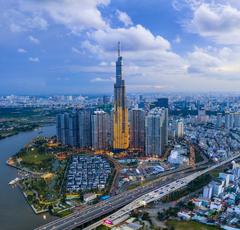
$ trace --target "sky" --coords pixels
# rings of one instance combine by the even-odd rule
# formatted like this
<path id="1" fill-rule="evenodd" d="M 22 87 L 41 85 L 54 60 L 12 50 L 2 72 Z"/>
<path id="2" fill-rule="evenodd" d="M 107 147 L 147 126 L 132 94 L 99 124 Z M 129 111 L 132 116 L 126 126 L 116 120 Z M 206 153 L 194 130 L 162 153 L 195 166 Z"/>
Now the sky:
<path id="1" fill-rule="evenodd" d="M 194 92 L 238 92 L 240 87 L 240 0 L 234 0 L 40 0 L 0 0 L 0 94 L 106 94 L 113 93 L 113 86 L 115 78 L 115 63 L 117 56 L 117 41 L 121 42 L 124 65 L 124 76 L 128 93 Z"/>

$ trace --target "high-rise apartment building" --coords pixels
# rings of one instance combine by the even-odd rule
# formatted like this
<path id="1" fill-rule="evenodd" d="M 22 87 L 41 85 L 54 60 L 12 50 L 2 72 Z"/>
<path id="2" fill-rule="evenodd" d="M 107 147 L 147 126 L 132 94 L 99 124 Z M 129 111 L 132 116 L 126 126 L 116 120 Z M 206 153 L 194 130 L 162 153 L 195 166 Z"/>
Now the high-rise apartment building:
<path id="1" fill-rule="evenodd" d="M 68 121 L 68 116 L 70 116 L 66 113 L 62 114 L 57 115 L 57 137 L 58 141 L 65 145 L 69 144 L 68 143 L 69 132 Z"/>
<path id="2" fill-rule="evenodd" d="M 69 134 L 68 132 L 69 136 L 69 140 L 68 145 L 76 147 L 78 146 L 78 138 L 79 140 L 78 135 L 78 116 L 76 112 L 72 112 L 74 113 L 68 114 L 68 122 Z"/>
<path id="3" fill-rule="evenodd" d="M 226 129 L 232 129 L 234 126 L 234 114 L 229 112 L 225 112 L 225 125 L 224 125 Z"/>
<path id="4" fill-rule="evenodd" d="M 110 118 L 109 114 L 108 114 L 102 110 L 97 110 L 99 111 L 95 111 L 92 116 L 92 148 L 96 149 L 97 150 L 102 150 L 107 149 L 109 148 L 110 140 L 110 125 L 109 120 L 110 122 Z"/>
<path id="5" fill-rule="evenodd" d="M 91 147 L 91 137 L 92 139 L 91 130 L 91 117 L 92 111 L 88 109 L 83 109 L 78 111 L 78 144 L 80 148 L 87 148 Z"/>
<path id="6" fill-rule="evenodd" d="M 82 110 L 78 111 L 74 111 L 73 113 L 66 113 L 57 115 L 56 123 L 57 129 L 57 137 L 58 141 L 65 145 L 73 146 L 74 147 L 87 148 L 91 147 L 91 111 L 89 110 Z"/>
<path id="7" fill-rule="evenodd" d="M 122 77 L 123 77 L 122 71 L 123 61 L 120 51 L 120 43 L 118 43 L 118 58 L 116 62 L 116 81 L 114 85 L 114 113 L 113 132 L 114 130 L 113 139 L 113 148 L 116 150 L 123 150 L 128 148 L 129 146 L 129 136 L 128 117 L 128 113 L 127 104 L 126 93 L 125 82 Z"/>
<path id="8" fill-rule="evenodd" d="M 234 128 L 239 128 L 240 126 L 240 112 L 236 112 L 233 114 L 234 120 Z"/>
<path id="9" fill-rule="evenodd" d="M 168 134 L 168 130 L 166 126 L 168 126 L 167 119 L 168 121 L 168 113 L 166 108 L 162 108 L 156 107 L 149 112 L 145 120 L 145 152 L 147 156 L 151 156 L 158 157 L 162 155 L 166 146 L 168 138 L 167 139 Z"/>
<path id="10" fill-rule="evenodd" d="M 184 124 L 183 120 L 179 120 L 178 122 L 177 120 L 177 136 L 178 138 L 182 138 L 184 135 Z"/>
<path id="11" fill-rule="evenodd" d="M 217 113 L 216 120 L 216 128 L 221 128 L 222 126 L 222 114 L 221 113 Z"/>
<path id="12" fill-rule="evenodd" d="M 130 133 L 130 148 L 142 150 L 144 150 L 145 136 L 145 114 L 144 110 L 140 109 L 133 109 L 129 111 L 129 115 Z"/>
<path id="13" fill-rule="evenodd" d="M 63 114 L 58 114 L 56 117 L 56 128 L 57 140 L 58 142 L 62 142 L 62 134 L 63 136 L 62 131 L 62 118 Z"/>

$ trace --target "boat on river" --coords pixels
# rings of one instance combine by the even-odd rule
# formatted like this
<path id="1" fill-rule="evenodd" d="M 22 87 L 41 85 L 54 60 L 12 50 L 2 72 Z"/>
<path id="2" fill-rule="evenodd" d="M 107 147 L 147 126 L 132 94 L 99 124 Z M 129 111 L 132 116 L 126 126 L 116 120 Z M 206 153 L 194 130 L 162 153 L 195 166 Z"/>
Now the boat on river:
<path id="1" fill-rule="evenodd" d="M 10 181 L 9 184 L 9 185 L 13 185 L 17 183 L 19 180 L 20 182 L 20 178 L 16 177 L 16 178 Z"/>

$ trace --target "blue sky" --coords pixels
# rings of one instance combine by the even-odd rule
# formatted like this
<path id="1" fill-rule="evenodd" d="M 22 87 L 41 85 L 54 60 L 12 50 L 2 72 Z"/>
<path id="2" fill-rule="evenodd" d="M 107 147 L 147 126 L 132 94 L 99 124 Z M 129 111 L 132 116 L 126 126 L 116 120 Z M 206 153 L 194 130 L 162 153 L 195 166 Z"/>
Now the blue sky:
<path id="1" fill-rule="evenodd" d="M 238 91 L 240 86 L 240 5 L 239 0 L 81 0 L 0 0 L 0 81 L 0 94 L 72 94 L 113 93 L 117 40 L 121 41 L 124 60 L 124 74 L 128 92 L 153 92 L 224 91 Z"/>

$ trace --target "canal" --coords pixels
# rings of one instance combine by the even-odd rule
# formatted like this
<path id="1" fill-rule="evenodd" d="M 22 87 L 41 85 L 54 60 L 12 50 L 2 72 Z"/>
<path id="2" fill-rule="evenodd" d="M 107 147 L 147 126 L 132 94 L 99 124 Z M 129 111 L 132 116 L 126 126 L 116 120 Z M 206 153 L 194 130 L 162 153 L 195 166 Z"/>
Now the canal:
<path id="1" fill-rule="evenodd" d="M 6 165 L 7 159 L 20 150 L 23 146 L 31 141 L 35 137 L 40 135 L 45 136 L 52 136 L 56 134 L 55 126 L 45 126 L 38 130 L 27 132 L 20 133 L 14 136 L 4 139 L 0 140 L 0 229 L 7 230 L 29 230 L 46 223 L 54 219 L 54 217 L 47 215 L 45 220 L 43 219 L 43 215 L 35 215 L 31 208 L 28 204 L 23 195 L 18 187 L 13 188 L 8 185 L 9 181 L 17 177 L 17 170 L 13 168 Z"/>

